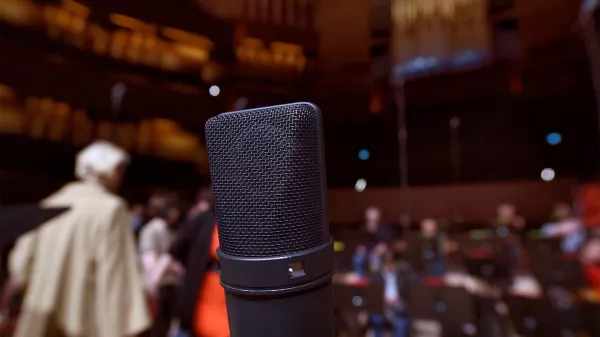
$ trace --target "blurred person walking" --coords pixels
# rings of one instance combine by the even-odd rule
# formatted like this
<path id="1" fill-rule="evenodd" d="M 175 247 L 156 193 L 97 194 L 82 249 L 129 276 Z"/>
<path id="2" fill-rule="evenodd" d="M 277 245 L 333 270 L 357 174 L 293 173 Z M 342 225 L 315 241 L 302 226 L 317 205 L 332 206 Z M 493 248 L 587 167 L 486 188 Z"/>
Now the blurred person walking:
<path id="1" fill-rule="evenodd" d="M 139 246 L 147 282 L 151 275 L 152 271 L 161 255 L 167 253 L 175 238 L 176 228 L 180 218 L 180 212 L 178 206 L 177 198 L 172 195 L 161 195 L 154 199 L 154 217 L 144 226 L 140 233 Z M 165 337 L 168 335 L 174 315 L 175 302 L 183 268 L 177 263 L 172 263 L 166 272 L 162 275 L 155 293 L 153 294 L 158 305 L 158 311 L 155 317 L 154 323 L 150 333 L 150 337 Z"/>
<path id="2" fill-rule="evenodd" d="M 197 201 L 191 213 L 191 218 L 183 224 L 168 254 L 164 254 L 154 270 L 152 279 L 155 284 L 169 268 L 173 261 L 177 261 L 183 264 L 186 271 L 179 291 L 176 309 L 176 314 L 180 321 L 180 329 L 176 336 L 181 337 L 199 336 L 204 337 L 229 337 L 229 330 L 224 291 L 220 283 L 216 255 L 216 249 L 219 245 L 216 226 L 214 221 L 212 195 L 211 186 L 199 190 Z"/>
<path id="3" fill-rule="evenodd" d="M 15 337 L 114 337 L 137 336 L 150 326 L 146 299 L 143 292 L 133 234 L 131 227 L 132 219 L 125 202 L 114 193 L 120 187 L 125 169 L 130 159 L 126 152 L 109 142 L 97 141 L 81 151 L 76 158 L 75 173 L 79 181 L 70 183 L 41 202 L 44 206 L 70 207 L 69 211 L 49 221 L 38 229 L 20 238 L 10 256 L 9 267 L 12 284 L 25 292 Z"/>

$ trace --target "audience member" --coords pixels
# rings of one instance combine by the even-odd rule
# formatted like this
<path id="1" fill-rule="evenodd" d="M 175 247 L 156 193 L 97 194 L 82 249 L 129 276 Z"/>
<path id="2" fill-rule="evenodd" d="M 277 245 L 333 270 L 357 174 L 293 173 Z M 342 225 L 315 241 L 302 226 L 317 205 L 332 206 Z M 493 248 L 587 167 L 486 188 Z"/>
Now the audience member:
<path id="1" fill-rule="evenodd" d="M 561 247 L 564 253 L 576 253 L 584 242 L 586 234 L 586 230 L 584 225 L 577 217 L 573 216 L 571 205 L 562 202 L 555 204 L 553 214 L 556 221 L 548 224 L 547 224 L 542 228 L 542 232 L 545 236 L 552 237 L 557 237 L 561 238 Z"/>
<path id="2" fill-rule="evenodd" d="M 148 328 L 150 324 L 146 299 L 143 292 L 133 234 L 131 230 L 131 216 L 125 202 L 113 193 L 120 187 L 125 168 L 129 161 L 128 154 L 113 144 L 99 140 L 77 154 L 75 173 L 79 181 L 68 184 L 42 202 L 44 206 L 70 207 L 69 211 L 51 220 L 38 229 L 23 236 L 17 243 L 10 257 L 11 282 L 25 291 L 24 298 L 15 337 L 82 336 L 117 337 L 134 336 Z"/>
<path id="3" fill-rule="evenodd" d="M 192 217 L 183 224 L 168 254 L 163 255 L 153 273 L 152 279 L 156 282 L 167 269 L 172 261 L 178 261 L 183 264 L 186 271 L 179 291 L 176 309 L 176 314 L 180 321 L 180 329 L 176 336 L 181 337 L 201 336 L 206 337 L 227 337 L 229 333 L 224 291 L 219 282 L 217 264 L 214 253 L 218 245 L 218 238 L 214 221 L 211 187 L 201 188 L 198 194 Z"/>
<path id="4" fill-rule="evenodd" d="M 444 235 L 439 230 L 436 220 L 431 218 L 424 218 L 420 224 L 420 232 L 423 243 L 422 249 L 423 259 L 426 264 L 424 274 L 424 276 L 433 277 L 442 277 L 445 271 L 446 261 L 445 255 L 446 251 L 446 241 Z"/>
<path id="5" fill-rule="evenodd" d="M 381 337 L 385 336 L 385 330 L 387 326 L 392 327 L 392 337 L 403 337 L 408 335 L 407 327 L 406 306 L 405 300 L 403 294 L 409 280 L 406 272 L 400 269 L 391 252 L 386 252 L 383 256 L 383 265 L 379 272 L 375 273 L 372 277 L 372 284 L 384 285 L 384 296 L 385 306 L 384 313 L 376 313 L 372 314 L 369 320 L 370 325 L 373 329 L 376 337 Z"/>
<path id="6" fill-rule="evenodd" d="M 179 220 L 180 214 L 175 196 L 171 195 L 163 195 L 155 200 L 155 217 L 148 222 L 141 231 L 139 243 L 139 247 L 146 276 L 146 282 L 149 282 L 152 272 L 155 267 L 159 257 L 163 254 L 167 253 L 175 237 L 175 230 Z M 169 268 L 160 279 L 157 291 L 155 295 L 158 305 L 158 312 L 155 318 L 151 333 L 151 337 L 166 337 L 169 332 L 172 320 L 174 316 L 174 308 L 180 277 L 182 273 L 182 267 L 177 263 L 172 263 Z"/>
<path id="7" fill-rule="evenodd" d="M 526 226 L 526 222 L 524 218 L 518 215 L 516 208 L 513 204 L 507 203 L 499 204 L 496 210 L 497 216 L 492 222 L 492 226 L 496 228 L 505 227 L 511 231 L 516 233 L 520 233 L 524 230 Z"/>
<path id="8" fill-rule="evenodd" d="M 526 228 L 526 223 L 525 219 L 517 214 L 516 207 L 512 204 L 504 203 L 497 206 L 497 217 L 490 223 L 495 230 L 497 235 L 503 238 L 508 238 L 510 244 L 509 248 L 512 271 L 519 268 L 519 264 L 521 240 Z"/>
<path id="9" fill-rule="evenodd" d="M 367 270 L 372 272 L 378 270 L 381 265 L 381 256 L 388 250 L 387 246 L 391 240 L 391 234 L 387 224 L 382 223 L 381 218 L 381 211 L 376 207 L 368 207 L 365 212 L 365 220 L 362 235 L 364 239 L 364 244 L 357 246 L 353 259 L 354 272 L 364 277 L 367 275 Z"/>
<path id="10" fill-rule="evenodd" d="M 391 240 L 391 235 L 389 227 L 387 224 L 382 222 L 382 216 L 381 211 L 378 207 L 371 206 L 365 210 L 364 228 L 365 240 L 368 250 L 373 250 L 376 246 L 388 244 Z"/>
<path id="11" fill-rule="evenodd" d="M 145 206 L 141 204 L 137 204 L 132 207 L 132 228 L 134 232 L 136 240 L 139 238 L 139 234 L 141 231 L 145 223 L 145 217 L 146 213 Z"/>

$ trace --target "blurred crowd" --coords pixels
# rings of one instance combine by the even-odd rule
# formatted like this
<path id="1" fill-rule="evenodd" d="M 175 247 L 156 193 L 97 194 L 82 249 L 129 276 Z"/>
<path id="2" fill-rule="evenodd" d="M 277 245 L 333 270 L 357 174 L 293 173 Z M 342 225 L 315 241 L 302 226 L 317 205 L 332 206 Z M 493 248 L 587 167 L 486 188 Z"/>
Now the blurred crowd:
<path id="1" fill-rule="evenodd" d="M 560 336 L 575 336 L 583 332 L 593 335 L 583 323 L 581 307 L 576 305 L 577 300 L 596 302 L 600 291 L 600 233 L 590 229 L 574 214 L 572 206 L 567 201 L 554 204 L 549 222 L 535 226 L 519 215 L 515 206 L 509 203 L 498 205 L 496 215 L 489 222 L 469 231 L 456 232 L 441 226 L 443 219 L 423 218 L 415 232 L 406 227 L 401 233 L 393 233 L 393 227 L 383 221 L 381 212 L 376 206 L 366 209 L 361 228 L 355 235 L 358 242 L 353 250 L 351 264 L 348 269 L 338 264 L 337 284 L 378 289 L 383 292 L 385 310 L 381 311 L 366 308 L 351 318 L 359 321 L 357 325 L 340 320 L 338 330 L 355 330 L 347 335 L 369 333 L 376 337 L 390 336 L 399 337 L 419 334 L 418 330 L 437 331 L 439 336 L 540 336 L 540 331 L 521 332 L 518 326 L 523 319 L 516 311 L 510 312 L 507 297 L 523 298 L 534 301 L 548 299 L 557 313 Z M 426 326 L 440 322 L 422 320 L 415 306 L 427 307 L 428 303 L 416 296 L 416 286 L 426 286 L 433 294 L 435 288 L 463 288 L 472 298 L 489 299 L 495 304 L 487 313 L 483 306 L 477 304 L 473 327 L 480 327 L 470 333 L 463 331 L 458 334 L 440 331 L 445 328 Z M 447 303 L 451 310 L 461 310 L 459 303 Z M 560 273 L 560 283 L 547 272 Z M 574 268 L 564 267 L 563 261 Z M 361 307 L 354 302 L 350 306 Z M 444 311 L 436 307 L 435 311 Z"/>
<path id="2" fill-rule="evenodd" d="M 182 208 L 183 201 L 175 193 L 159 192 L 152 194 L 146 204 L 136 204 L 130 209 L 126 202 L 116 194 L 121 185 L 130 157 L 124 150 L 109 142 L 98 141 L 83 149 L 76 158 L 75 174 L 78 180 L 67 184 L 41 202 L 44 207 L 69 207 L 68 211 L 52 219 L 39 228 L 19 238 L 7 259 L 9 278 L 3 290 L 0 317 L 0 335 L 27 337 L 79 336 L 89 337 L 146 336 L 150 337 L 229 336 L 224 292 L 219 282 L 215 252 L 218 242 L 212 208 L 212 194 L 210 186 L 200 188 L 192 206 L 187 210 Z"/>
<path id="3" fill-rule="evenodd" d="M 8 331 L 16 337 L 72 336 L 227 337 L 229 333 L 224 291 L 220 284 L 215 250 L 219 245 L 213 211 L 211 186 L 200 187 L 194 200 L 185 200 L 176 193 L 166 191 L 152 192 L 147 202 L 130 207 L 117 194 L 130 158 L 124 150 L 108 142 L 98 140 L 77 155 L 75 171 L 77 181 L 67 184 L 41 202 L 44 207 L 69 207 L 67 211 L 18 239 L 6 262 L 10 276 L 3 290 L 0 317 L 0 336 Z M 463 289 L 470 298 L 482 299 L 472 325 L 461 325 L 461 334 L 497 337 L 523 335 L 517 311 L 526 304 L 512 305 L 517 300 L 548 300 L 555 309 L 563 336 L 574 336 L 586 328 L 578 302 L 600 302 L 600 235 L 579 219 L 568 202 L 555 204 L 549 223 L 535 226 L 519 215 L 515 206 L 509 203 L 498 205 L 496 216 L 478 228 L 464 231 L 461 226 L 443 226 L 444 221 L 432 218 L 421 219 L 417 231 L 385 223 L 378 207 L 366 208 L 361 227 L 346 244 L 350 255 L 346 264 L 339 262 L 334 280 L 336 289 L 347 286 L 354 295 L 360 289 L 384 301 L 381 306 L 370 307 L 353 295 L 349 307 L 340 297 L 343 291 L 336 290 L 337 322 L 339 335 L 347 334 L 404 337 L 417 330 L 440 331 L 434 316 L 446 311 L 436 301 L 434 314 L 424 314 L 431 299 L 418 296 L 437 293 L 439 289 Z M 465 303 L 446 303 L 455 310 Z M 558 279 L 554 276 L 557 269 L 562 273 Z M 437 333 L 441 336 L 455 336 L 447 333 Z"/>

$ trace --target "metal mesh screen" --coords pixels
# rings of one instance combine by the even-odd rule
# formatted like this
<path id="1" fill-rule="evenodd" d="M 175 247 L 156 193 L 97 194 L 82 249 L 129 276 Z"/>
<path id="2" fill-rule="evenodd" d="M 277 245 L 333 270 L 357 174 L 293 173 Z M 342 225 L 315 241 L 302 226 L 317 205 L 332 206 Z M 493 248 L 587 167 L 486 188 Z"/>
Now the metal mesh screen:
<path id="1" fill-rule="evenodd" d="M 308 104 L 290 105 L 223 114 L 212 118 L 206 123 L 206 139 L 219 235 L 220 248 L 225 254 L 247 257 L 264 257 L 282 255 L 302 251 L 324 243 L 324 205 L 321 186 L 322 179 L 319 137 L 318 111 Z"/>

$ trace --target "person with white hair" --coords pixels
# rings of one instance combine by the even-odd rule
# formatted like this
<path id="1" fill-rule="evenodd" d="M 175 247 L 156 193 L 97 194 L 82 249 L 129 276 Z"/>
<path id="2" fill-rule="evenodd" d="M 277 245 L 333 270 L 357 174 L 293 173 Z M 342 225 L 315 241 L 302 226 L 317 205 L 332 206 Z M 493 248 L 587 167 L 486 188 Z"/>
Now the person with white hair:
<path id="1" fill-rule="evenodd" d="M 130 160 L 129 155 L 117 146 L 105 141 L 97 141 L 84 149 L 77 155 L 75 173 L 78 181 L 69 183 L 41 202 L 46 207 L 69 207 L 68 211 L 44 224 L 38 229 L 20 238 L 9 258 L 9 268 L 12 285 L 25 293 L 15 337 L 81 337 L 85 336 L 106 337 L 135 336 L 145 331 L 150 325 L 147 302 L 143 289 L 133 234 L 131 230 L 131 219 L 126 202 L 115 194 L 122 182 L 124 171 Z"/>

